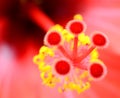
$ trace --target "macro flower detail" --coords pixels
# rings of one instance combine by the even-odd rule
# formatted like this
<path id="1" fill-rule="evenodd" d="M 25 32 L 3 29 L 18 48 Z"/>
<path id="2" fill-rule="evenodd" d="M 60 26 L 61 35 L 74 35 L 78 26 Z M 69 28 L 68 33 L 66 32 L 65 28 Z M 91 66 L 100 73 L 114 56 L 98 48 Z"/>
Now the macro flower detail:
<path id="1" fill-rule="evenodd" d="M 99 58 L 99 52 L 96 50 L 99 48 L 105 48 L 108 44 L 108 40 L 105 34 L 102 33 L 97 31 L 92 34 L 91 37 L 85 35 L 86 28 L 86 24 L 84 23 L 83 18 L 81 15 L 75 15 L 73 19 L 68 22 L 65 28 L 57 24 L 49 29 L 44 38 L 44 45 L 40 48 L 39 53 L 38 55 L 34 56 L 33 60 L 35 64 L 37 64 L 40 71 L 40 76 L 42 80 L 44 85 L 51 87 L 57 87 L 59 92 L 63 92 L 69 90 L 73 90 L 79 92 L 77 93 L 81 93 L 84 91 L 90 88 L 91 83 L 89 82 L 103 79 L 107 73 L 107 69 L 105 65 Z"/>

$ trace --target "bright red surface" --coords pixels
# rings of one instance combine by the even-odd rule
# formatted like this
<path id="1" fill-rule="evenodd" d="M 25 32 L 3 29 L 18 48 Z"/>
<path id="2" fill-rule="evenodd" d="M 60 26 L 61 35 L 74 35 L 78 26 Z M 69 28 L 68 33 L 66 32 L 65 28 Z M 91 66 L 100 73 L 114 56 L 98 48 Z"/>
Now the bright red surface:
<path id="1" fill-rule="evenodd" d="M 70 70 L 70 66 L 69 63 L 63 60 L 60 60 L 62 61 L 58 61 L 55 65 L 55 68 L 58 73 L 58 74 L 63 75 L 64 75 L 68 74 Z"/>
<path id="2" fill-rule="evenodd" d="M 72 23 L 71 23 L 70 27 L 69 27 L 72 33 L 77 34 L 79 34 L 83 31 L 84 27 L 82 23 L 78 22 L 74 22 Z"/>
<path id="3" fill-rule="evenodd" d="M 104 46 L 106 43 L 106 39 L 103 35 L 99 34 L 95 34 L 93 37 L 93 39 L 92 39 L 95 45 L 100 46 Z"/>
<path id="4" fill-rule="evenodd" d="M 100 64 L 94 63 L 93 63 L 90 68 L 90 72 L 91 74 L 94 78 L 98 78 L 102 76 L 101 75 L 103 74 L 103 68 Z"/>
<path id="5" fill-rule="evenodd" d="M 51 45 L 58 45 L 61 41 L 61 37 L 59 33 L 55 32 L 51 32 L 48 36 L 47 38 L 47 42 Z"/>

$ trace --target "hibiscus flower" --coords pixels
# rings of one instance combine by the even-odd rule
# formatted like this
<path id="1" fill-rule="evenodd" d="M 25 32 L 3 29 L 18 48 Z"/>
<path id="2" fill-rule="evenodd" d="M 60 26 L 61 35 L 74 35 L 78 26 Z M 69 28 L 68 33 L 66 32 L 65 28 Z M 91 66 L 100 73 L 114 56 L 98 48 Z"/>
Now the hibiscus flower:
<path id="1" fill-rule="evenodd" d="M 82 14 L 87 25 L 87 29 L 86 34 L 89 35 L 95 30 L 100 31 L 105 33 L 109 39 L 110 43 L 108 47 L 102 50 L 98 50 L 100 54 L 100 58 L 105 64 L 107 66 L 108 72 L 107 76 L 103 80 L 92 83 L 90 89 L 82 93 L 78 94 L 75 92 L 69 92 L 59 93 L 56 88 L 50 88 L 43 85 L 39 75 L 39 71 L 37 66 L 32 62 L 33 56 L 38 53 L 40 47 L 43 43 L 44 32 L 40 26 L 34 23 L 35 22 L 24 13 L 26 13 L 24 5 L 19 3 L 13 0 L 5 6 L 5 1 L 1 0 L 0 3 L 4 5 L 0 7 L 1 15 L 0 23 L 2 24 L 0 32 L 0 39 L 1 37 L 0 44 L 0 97 L 3 98 L 49 98 L 47 97 L 54 98 L 62 98 L 60 97 L 69 98 L 80 98 L 78 97 L 87 98 L 107 98 L 105 97 L 114 98 L 112 97 L 119 98 L 120 96 L 119 92 L 120 88 L 120 81 L 119 76 L 120 52 L 119 41 L 120 41 L 119 37 L 120 37 L 119 31 L 120 31 L 119 27 L 120 21 L 119 22 L 120 13 L 119 15 L 120 9 L 120 0 L 108 0 L 104 1 L 104 0 L 99 1 L 93 0 L 84 0 L 79 1 L 67 0 L 66 1 L 58 0 L 59 1 L 53 0 L 51 1 L 47 0 L 41 1 L 40 5 L 49 17 L 56 23 L 58 23 L 64 26 L 70 18 L 71 20 L 75 13 Z"/>

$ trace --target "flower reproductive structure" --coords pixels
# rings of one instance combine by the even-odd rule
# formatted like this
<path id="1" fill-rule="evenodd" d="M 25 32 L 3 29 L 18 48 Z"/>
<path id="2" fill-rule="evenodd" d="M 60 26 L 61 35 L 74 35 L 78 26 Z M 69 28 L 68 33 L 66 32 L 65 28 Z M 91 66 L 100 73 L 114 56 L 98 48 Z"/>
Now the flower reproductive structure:
<path id="1" fill-rule="evenodd" d="M 98 48 L 106 48 L 109 42 L 107 36 L 101 32 L 97 31 L 94 32 L 90 37 L 85 34 L 86 26 L 85 21 L 84 23 L 83 18 L 81 15 L 77 14 L 78 15 L 75 15 L 73 19 L 68 22 L 65 28 L 58 24 L 50 28 L 46 34 L 44 38 L 44 44 L 40 49 L 38 54 L 34 56 L 33 61 L 36 65 L 37 64 L 40 71 L 40 76 L 44 85 L 51 87 L 55 87 L 57 88 L 59 92 L 64 92 L 68 90 L 73 90 L 79 92 L 77 93 L 81 93 L 90 88 L 91 84 L 90 85 L 91 81 L 97 81 L 103 79 L 107 73 L 107 69 L 104 63 L 99 59 L 99 55 Z"/>

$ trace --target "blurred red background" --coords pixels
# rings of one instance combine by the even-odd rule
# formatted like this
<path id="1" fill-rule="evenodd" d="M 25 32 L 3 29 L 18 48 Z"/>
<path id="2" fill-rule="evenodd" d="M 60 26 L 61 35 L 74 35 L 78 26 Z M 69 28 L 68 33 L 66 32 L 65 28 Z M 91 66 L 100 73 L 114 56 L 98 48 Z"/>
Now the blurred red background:
<path id="1" fill-rule="evenodd" d="M 0 98 L 63 98 L 102 98 L 120 98 L 120 76 L 119 78 L 120 70 L 120 44 L 119 46 L 120 38 L 120 0 L 98 0 L 100 1 L 94 0 L 53 0 L 0 0 Z M 45 32 L 35 21 L 31 19 L 27 13 L 28 9 L 27 4 L 31 2 L 36 5 L 39 9 L 41 9 L 56 23 L 58 23 L 64 26 L 70 18 L 71 20 L 75 13 L 82 14 L 87 25 L 87 29 L 86 34 L 89 35 L 95 30 L 103 32 L 107 35 L 110 41 L 110 45 L 105 49 L 99 50 L 100 54 L 100 58 L 104 61 L 108 69 L 108 73 L 105 79 L 101 81 L 97 82 L 93 82 L 90 89 L 81 94 L 78 94 L 74 92 L 68 92 L 61 94 L 57 92 L 56 88 L 53 89 L 43 86 L 39 76 L 39 72 L 36 65 L 32 61 L 34 55 L 38 53 L 40 47 L 43 43 L 43 39 Z"/>

